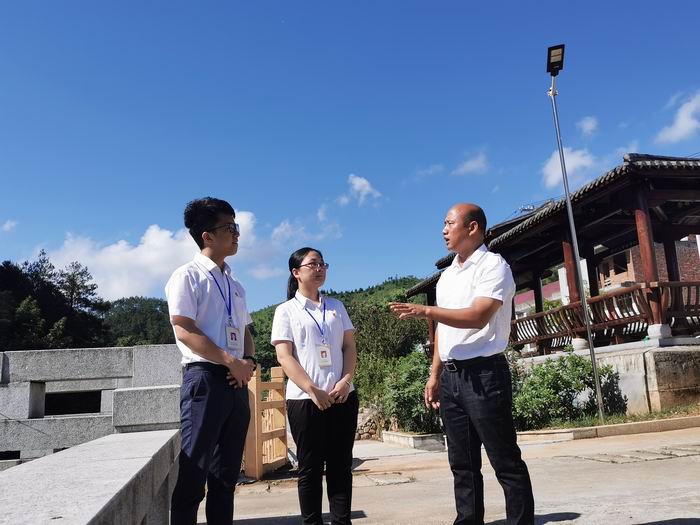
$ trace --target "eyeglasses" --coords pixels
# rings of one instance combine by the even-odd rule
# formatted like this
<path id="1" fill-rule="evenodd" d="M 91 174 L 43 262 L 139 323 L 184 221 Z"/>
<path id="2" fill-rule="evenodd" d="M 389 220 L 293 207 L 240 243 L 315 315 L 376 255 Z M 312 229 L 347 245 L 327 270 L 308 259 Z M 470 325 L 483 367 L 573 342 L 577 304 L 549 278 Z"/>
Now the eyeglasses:
<path id="1" fill-rule="evenodd" d="M 240 235 L 240 228 L 238 224 L 236 223 L 227 223 L 213 228 L 209 231 L 214 231 L 221 228 L 227 228 L 229 233 L 233 234 Z"/>
<path id="2" fill-rule="evenodd" d="M 308 267 L 314 270 L 322 270 L 320 269 L 326 270 L 329 268 L 329 264 L 325 262 L 311 262 L 305 264 L 299 265 L 302 267 Z"/>

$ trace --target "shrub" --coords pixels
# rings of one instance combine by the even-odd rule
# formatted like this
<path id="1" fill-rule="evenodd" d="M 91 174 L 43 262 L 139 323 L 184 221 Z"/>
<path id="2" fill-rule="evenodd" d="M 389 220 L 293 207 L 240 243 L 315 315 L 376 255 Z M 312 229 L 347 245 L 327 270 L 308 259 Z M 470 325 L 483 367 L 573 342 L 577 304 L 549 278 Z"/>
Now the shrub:
<path id="1" fill-rule="evenodd" d="M 390 370 L 383 387 L 384 393 L 381 403 L 381 407 L 386 419 L 395 422 L 398 428 L 411 432 L 425 433 L 440 432 L 439 420 L 437 412 L 424 406 L 423 397 L 424 388 L 430 373 L 430 361 L 422 351 L 413 351 L 407 355 L 395 360 L 395 365 Z"/>
<path id="2" fill-rule="evenodd" d="M 557 360 L 549 359 L 523 374 L 521 365 L 516 361 L 511 364 L 511 374 L 514 380 L 513 414 L 516 426 L 520 431 L 545 427 L 557 420 L 572 420 L 587 416 L 593 416 L 598 412 L 592 374 L 592 366 L 590 360 L 572 353 L 568 352 Z M 624 413 L 626 409 L 626 400 L 619 388 L 619 376 L 609 364 L 598 367 L 602 390 L 604 410 L 607 414 Z"/>
<path id="3" fill-rule="evenodd" d="M 395 366 L 396 359 L 366 352 L 361 352 L 358 357 L 358 360 L 353 382 L 357 389 L 361 407 L 376 407 L 381 409 L 383 394 L 384 396 L 385 383 L 390 370 Z"/>

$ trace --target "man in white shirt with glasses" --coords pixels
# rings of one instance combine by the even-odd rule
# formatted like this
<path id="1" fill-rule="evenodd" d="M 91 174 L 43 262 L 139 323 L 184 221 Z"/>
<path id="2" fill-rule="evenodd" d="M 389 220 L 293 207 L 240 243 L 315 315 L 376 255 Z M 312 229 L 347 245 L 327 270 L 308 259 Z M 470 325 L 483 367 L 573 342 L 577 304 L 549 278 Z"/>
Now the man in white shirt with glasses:
<path id="1" fill-rule="evenodd" d="M 171 321 L 185 370 L 181 390 L 181 444 L 178 478 L 171 501 L 171 524 L 176 525 L 196 525 L 197 512 L 207 486 L 206 514 L 208 523 L 231 523 L 233 518 L 233 494 L 240 471 L 243 451 L 250 417 L 247 384 L 256 366 L 254 342 L 248 326 L 253 322 L 247 310 L 244 288 L 233 276 L 224 258 L 237 254 L 240 233 L 233 209 L 227 201 L 209 197 L 188 202 L 184 214 L 184 223 L 200 249 L 193 260 L 174 271 L 165 288 Z"/>

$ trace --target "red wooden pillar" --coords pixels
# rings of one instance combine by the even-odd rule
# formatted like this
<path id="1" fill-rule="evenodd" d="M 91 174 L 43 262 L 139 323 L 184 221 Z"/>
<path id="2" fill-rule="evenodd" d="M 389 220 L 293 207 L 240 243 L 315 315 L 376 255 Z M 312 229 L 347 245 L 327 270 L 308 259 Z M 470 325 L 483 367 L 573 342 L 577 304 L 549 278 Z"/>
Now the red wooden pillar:
<path id="1" fill-rule="evenodd" d="M 539 273 L 536 271 L 530 284 L 531 287 L 534 293 L 535 308 L 535 312 L 543 312 L 543 295 L 542 282 Z"/>
<path id="2" fill-rule="evenodd" d="M 580 301 L 580 297 L 577 282 L 577 271 L 572 242 L 569 231 L 566 229 L 562 243 L 563 254 L 564 258 L 564 263 L 567 279 L 567 284 L 569 292 L 569 299 L 571 303 Z"/>
<path id="3" fill-rule="evenodd" d="M 588 246 L 583 249 L 583 256 L 586 261 L 587 271 L 587 275 L 590 297 L 594 297 L 599 295 L 599 283 L 597 267 L 597 261 L 595 257 L 593 246 Z"/>
<path id="4" fill-rule="evenodd" d="M 665 259 L 667 270 L 668 281 L 679 281 L 681 280 L 678 262 L 675 239 L 671 232 L 667 230 L 664 233 L 663 243 Z"/>
<path id="5" fill-rule="evenodd" d="M 658 282 L 659 279 L 654 247 L 651 220 L 646 192 L 645 188 L 639 187 L 636 194 L 636 200 L 634 212 L 642 266 L 642 275 L 647 283 L 654 282 Z M 652 315 L 652 324 L 660 325 L 663 318 L 659 290 L 655 289 L 649 296 Z"/>

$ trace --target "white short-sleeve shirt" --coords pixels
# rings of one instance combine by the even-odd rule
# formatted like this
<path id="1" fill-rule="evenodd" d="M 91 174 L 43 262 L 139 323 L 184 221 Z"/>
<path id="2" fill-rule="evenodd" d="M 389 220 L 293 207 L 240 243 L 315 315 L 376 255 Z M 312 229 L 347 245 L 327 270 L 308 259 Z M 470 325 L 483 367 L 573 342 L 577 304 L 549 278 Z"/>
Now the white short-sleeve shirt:
<path id="1" fill-rule="evenodd" d="M 483 329 L 466 329 L 451 327 L 441 323 L 437 324 L 437 345 L 442 360 L 453 359 L 460 360 L 495 355 L 505 350 L 509 339 L 513 297 L 515 292 L 515 284 L 510 267 L 500 255 L 488 251 L 485 245 L 481 245 L 463 264 L 458 263 L 459 255 L 455 256 L 451 265 L 444 270 L 436 286 L 436 298 L 437 306 L 450 309 L 460 309 L 470 307 L 476 297 L 495 298 L 503 303 Z"/>
<path id="2" fill-rule="evenodd" d="M 275 311 L 271 333 L 271 344 L 287 341 L 293 342 L 293 354 L 316 386 L 329 393 L 343 376 L 343 340 L 345 331 L 354 329 L 346 310 L 341 301 L 321 296 L 321 303 L 315 303 L 297 291 L 295 297 L 279 305 Z M 319 365 L 317 345 L 321 343 L 320 325 L 322 325 L 324 304 L 325 302 L 326 340 L 330 347 L 332 365 L 324 368 Z M 287 383 L 286 399 L 309 399 L 309 395 L 290 379 Z M 350 392 L 355 389 L 351 384 Z"/>
<path id="3" fill-rule="evenodd" d="M 252 320 L 247 310 L 244 290 L 240 283 L 232 277 L 230 267 L 225 262 L 223 270 L 205 255 L 198 253 L 193 260 L 175 270 L 166 285 L 165 290 L 170 315 L 184 316 L 194 320 L 198 328 L 215 344 L 235 357 L 242 358 L 244 351 L 243 344 L 235 351 L 227 348 L 226 331 L 228 316 L 227 300 L 230 292 L 231 302 L 232 326 L 238 328 L 242 343 L 246 327 Z M 182 365 L 194 362 L 209 362 L 193 352 L 176 337 L 176 343 L 183 356 L 181 361 Z"/>

